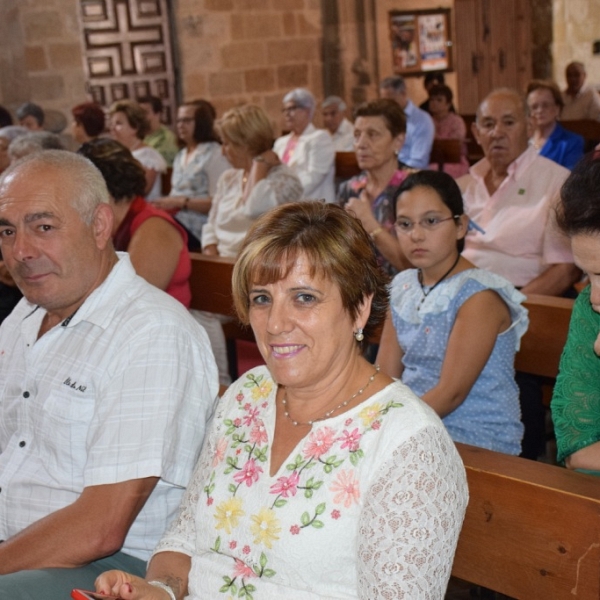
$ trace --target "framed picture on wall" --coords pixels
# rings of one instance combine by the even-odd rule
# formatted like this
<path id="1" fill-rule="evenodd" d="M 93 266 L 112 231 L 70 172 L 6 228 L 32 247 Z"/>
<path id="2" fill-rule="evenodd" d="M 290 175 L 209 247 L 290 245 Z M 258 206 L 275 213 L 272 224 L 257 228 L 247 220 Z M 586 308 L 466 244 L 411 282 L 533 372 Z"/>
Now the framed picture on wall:
<path id="1" fill-rule="evenodd" d="M 401 75 L 421 75 L 425 72 L 432 71 L 453 71 L 452 58 L 452 43 L 450 33 L 450 9 L 435 9 L 433 10 L 403 11 L 389 11 L 389 20 L 390 35 L 394 73 Z"/>

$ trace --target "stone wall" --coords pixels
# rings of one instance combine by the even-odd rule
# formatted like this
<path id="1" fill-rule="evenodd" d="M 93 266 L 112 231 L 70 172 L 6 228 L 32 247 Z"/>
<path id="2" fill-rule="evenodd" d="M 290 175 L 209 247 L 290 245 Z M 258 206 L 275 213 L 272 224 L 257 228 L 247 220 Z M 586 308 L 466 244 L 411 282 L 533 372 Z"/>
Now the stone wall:
<path id="1" fill-rule="evenodd" d="M 570 62 L 575 60 L 586 64 L 587 82 L 600 90 L 600 54 L 594 55 L 592 51 L 592 45 L 594 41 L 600 39 L 600 0 L 553 0 L 553 28 L 554 32 L 553 61 L 554 77 L 562 87 L 566 86 L 564 73 L 566 65 Z"/>
<path id="2" fill-rule="evenodd" d="M 322 40 L 320 0 L 179 0 L 177 4 L 175 29 L 180 59 L 180 80 L 184 100 L 203 97 L 214 103 L 219 114 L 230 107 L 248 102 L 259 104 L 267 110 L 276 123 L 280 122 L 281 101 L 284 93 L 295 87 L 309 87 L 318 98 L 322 96 L 322 78 L 323 64 L 321 56 Z"/>
<path id="3" fill-rule="evenodd" d="M 0 98 L 3 105 L 13 110 L 23 102 L 30 100 L 40 104 L 49 112 L 49 118 L 53 117 L 53 111 L 60 111 L 66 116 L 73 105 L 86 99 L 85 84 L 81 54 L 82 49 L 77 0 L 45 0 L 41 2 L 34 0 L 3 0 L 0 5 L 0 64 L 2 75 L 0 86 Z"/>

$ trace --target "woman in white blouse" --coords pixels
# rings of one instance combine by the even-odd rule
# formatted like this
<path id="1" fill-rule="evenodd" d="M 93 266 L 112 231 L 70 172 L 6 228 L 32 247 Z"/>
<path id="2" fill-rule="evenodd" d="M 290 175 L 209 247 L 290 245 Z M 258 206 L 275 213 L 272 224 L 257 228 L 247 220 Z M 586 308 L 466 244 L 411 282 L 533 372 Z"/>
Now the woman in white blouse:
<path id="1" fill-rule="evenodd" d="M 316 128 L 312 123 L 316 105 L 315 99 L 311 92 L 303 88 L 296 88 L 284 96 L 282 109 L 284 129 L 291 132 L 275 140 L 274 150 L 284 164 L 290 165 L 302 183 L 304 198 L 329 202 L 335 202 L 334 176 L 335 164 L 335 151 L 331 137 L 328 131 Z"/>
<path id="2" fill-rule="evenodd" d="M 262 214 L 280 204 L 302 199 L 302 186 L 298 178 L 291 169 L 282 163 L 272 149 L 274 137 L 271 122 L 263 109 L 252 104 L 230 109 L 217 123 L 217 129 L 222 140 L 223 153 L 234 168 L 225 172 L 219 179 L 208 218 L 202 232 L 202 250 L 205 254 L 235 257 L 252 222 Z"/>
<path id="3" fill-rule="evenodd" d="M 135 102 L 128 100 L 121 100 L 112 105 L 109 112 L 110 118 L 110 131 L 111 137 L 125 146 L 140 163 L 144 167 L 146 180 L 145 196 L 147 200 L 153 201 L 161 196 L 162 174 L 166 172 L 168 166 L 161 154 L 153 148 L 144 143 L 144 138 L 149 131 L 150 125 L 142 108 Z"/>
<path id="4" fill-rule="evenodd" d="M 465 472 L 457 451 L 438 415 L 399 381 L 394 381 L 363 359 L 361 345 L 383 319 L 389 301 L 385 276 L 378 266 L 371 240 L 358 220 L 338 206 L 319 202 L 282 204 L 254 222 L 240 251 L 233 275 L 233 297 L 241 321 L 250 324 L 267 365 L 252 369 L 231 386 L 219 402 L 198 463 L 177 516 L 156 548 L 145 579 L 119 571 L 109 571 L 96 579 L 96 589 L 129 600 L 196 600 L 225 598 L 373 600 L 377 598 L 443 599 L 468 498 Z"/>
<path id="5" fill-rule="evenodd" d="M 216 113 L 214 107 L 204 99 L 183 104 L 178 108 L 177 121 L 177 133 L 184 146 L 174 159 L 170 196 L 162 198 L 155 203 L 164 210 L 178 210 L 176 217 L 177 221 L 184 225 L 195 237 L 198 248 L 203 226 L 206 222 L 219 177 L 232 166 L 222 154 L 221 146 L 214 130 L 214 124 Z M 194 249 L 193 240 L 190 249 Z"/>

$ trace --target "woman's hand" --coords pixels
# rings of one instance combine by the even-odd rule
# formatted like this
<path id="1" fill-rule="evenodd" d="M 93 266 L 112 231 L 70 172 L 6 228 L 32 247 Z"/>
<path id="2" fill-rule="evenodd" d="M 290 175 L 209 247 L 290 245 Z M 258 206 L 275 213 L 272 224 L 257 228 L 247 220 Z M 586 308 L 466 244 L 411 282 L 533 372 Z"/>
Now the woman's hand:
<path id="1" fill-rule="evenodd" d="M 150 585 L 142 578 L 130 574 L 123 571 L 113 570 L 102 574 L 95 580 L 95 590 L 101 594 L 116 596 L 125 600 L 170 600 L 166 591 L 156 586 Z"/>
<path id="2" fill-rule="evenodd" d="M 205 246 L 202 250 L 202 254 L 212 256 L 218 256 L 219 254 L 217 248 L 217 244 L 212 244 Z"/>
<path id="3" fill-rule="evenodd" d="M 373 214 L 371 206 L 371 202 L 367 192 L 363 189 L 360 193 L 359 197 L 350 198 L 345 205 L 345 209 L 349 212 L 352 212 L 361 222 L 364 228 L 368 233 L 372 233 L 376 229 L 380 227 L 380 225 Z"/>

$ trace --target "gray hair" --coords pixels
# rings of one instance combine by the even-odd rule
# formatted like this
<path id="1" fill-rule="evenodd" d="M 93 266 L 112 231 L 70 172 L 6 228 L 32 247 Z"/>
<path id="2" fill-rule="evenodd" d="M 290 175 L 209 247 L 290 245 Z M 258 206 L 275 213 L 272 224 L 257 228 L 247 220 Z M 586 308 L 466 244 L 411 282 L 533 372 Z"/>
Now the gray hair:
<path id="1" fill-rule="evenodd" d="M 340 111 L 346 111 L 347 106 L 343 99 L 338 96 L 332 95 L 329 96 L 323 101 L 321 106 L 323 109 L 332 106 L 337 106 Z"/>
<path id="2" fill-rule="evenodd" d="M 11 142 L 15 139 L 19 137 L 30 133 L 30 130 L 24 127 L 20 126 L 11 125 L 0 128 L 0 138 L 4 138 Z"/>
<path id="3" fill-rule="evenodd" d="M 74 153 L 63 150 L 47 150 L 28 155 L 14 163 L 0 175 L 0 195 L 1 195 L 7 179 L 16 174 L 25 171 L 31 171 L 32 177 L 43 167 L 64 173 L 65 177 L 61 181 L 64 186 L 64 193 L 71 195 L 71 204 L 79 214 L 83 222 L 90 226 L 96 207 L 103 203 L 109 204 L 109 194 L 103 177 L 99 170 L 87 159 Z M 44 181 L 40 180 L 40 185 L 44 186 Z"/>
<path id="4" fill-rule="evenodd" d="M 525 96 L 516 89 L 508 87 L 501 87 L 493 90 L 488 94 L 478 106 L 476 113 L 476 122 L 479 122 L 481 115 L 481 108 L 486 101 L 490 98 L 497 95 L 503 95 L 512 96 L 515 100 L 516 104 L 520 106 L 523 112 L 525 118 L 528 114 L 528 108 Z"/>
<path id="5" fill-rule="evenodd" d="M 283 102 L 294 102 L 298 107 L 308 109 L 311 119 L 314 115 L 316 104 L 315 98 L 309 90 L 304 88 L 296 88 L 284 95 Z"/>
<path id="6" fill-rule="evenodd" d="M 380 88 L 390 88 L 397 92 L 406 92 L 406 84 L 404 78 L 401 76 L 391 76 L 383 79 L 380 83 Z"/>
<path id="7" fill-rule="evenodd" d="M 16 116 L 20 121 L 28 116 L 33 116 L 41 127 L 44 124 L 45 116 L 43 109 L 39 105 L 29 102 L 28 102 L 21 105 L 16 111 Z"/>
<path id="8" fill-rule="evenodd" d="M 20 136 L 12 142 L 9 147 L 9 156 L 11 161 L 15 161 L 33 153 L 51 149 L 60 150 L 64 150 L 65 148 L 58 135 L 47 131 L 31 132 L 27 131 L 25 135 Z"/>

